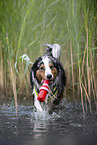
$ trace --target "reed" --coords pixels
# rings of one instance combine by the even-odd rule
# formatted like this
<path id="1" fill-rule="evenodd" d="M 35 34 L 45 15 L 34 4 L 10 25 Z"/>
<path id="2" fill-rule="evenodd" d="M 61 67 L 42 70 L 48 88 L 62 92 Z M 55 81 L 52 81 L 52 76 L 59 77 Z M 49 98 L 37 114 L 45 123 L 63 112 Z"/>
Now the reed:
<path id="1" fill-rule="evenodd" d="M 68 0 L 52 0 L 46 1 L 40 0 L 34 1 L 36 0 L 25 1 L 21 0 L 19 1 L 15 0 L 13 1 L 0 1 L 0 21 L 1 19 L 0 26 L 0 77 L 1 75 L 0 84 L 0 88 L 5 97 L 14 96 L 16 107 L 17 105 L 17 91 L 18 93 L 18 99 L 21 95 L 19 94 L 24 94 L 24 96 L 31 96 L 29 77 L 29 72 L 28 65 L 31 67 L 31 64 L 26 64 L 26 61 L 22 63 L 17 60 L 24 54 L 28 55 L 32 63 L 39 56 L 40 56 L 45 52 L 45 48 L 42 44 L 49 43 L 57 43 L 62 46 L 61 61 L 66 71 L 67 79 L 67 88 L 66 92 L 72 94 L 72 99 L 74 103 L 76 99 L 82 102 L 82 107 L 84 115 L 88 110 L 88 105 L 91 113 L 92 109 L 92 101 L 95 105 L 97 110 L 97 67 L 96 63 L 97 59 L 97 50 L 96 29 L 97 25 L 96 20 L 97 20 L 96 15 L 96 7 L 97 3 L 96 0 L 91 1 L 83 0 Z M 15 62 L 19 62 L 17 64 L 18 75 L 16 72 L 15 67 Z"/>
<path id="2" fill-rule="evenodd" d="M 1 82 L 0 81 L 1 84 L 1 94 L 4 94 L 4 82 L 3 73 L 4 75 L 3 68 L 3 52 L 2 47 L 1 50 L 1 54 L 0 52 L 1 56 L 1 80 L 0 78 Z M 1 47 L 1 43 L 0 42 L 0 47 Z"/>

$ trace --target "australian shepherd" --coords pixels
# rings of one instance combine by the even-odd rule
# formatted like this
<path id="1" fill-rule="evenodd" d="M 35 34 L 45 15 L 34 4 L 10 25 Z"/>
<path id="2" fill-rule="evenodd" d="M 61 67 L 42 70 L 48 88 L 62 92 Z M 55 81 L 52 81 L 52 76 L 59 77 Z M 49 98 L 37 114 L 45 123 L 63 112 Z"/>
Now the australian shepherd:
<path id="1" fill-rule="evenodd" d="M 40 103 L 38 105 L 41 104 L 37 99 L 40 87 L 42 86 L 44 80 L 49 80 L 49 91 L 47 96 L 46 97 L 46 103 L 49 104 L 49 113 L 52 113 L 54 108 L 54 106 L 58 105 L 63 97 L 64 87 L 65 89 L 66 79 L 65 72 L 61 63 L 59 59 L 60 59 L 60 48 L 58 51 L 59 45 L 57 44 L 52 45 L 46 44 L 47 48 L 46 52 L 43 56 L 38 58 L 34 63 L 31 69 L 30 76 L 30 80 L 33 96 L 34 94 L 34 102 L 37 101 Z M 57 46 L 56 48 L 53 46 Z M 37 103 L 36 104 L 35 106 L 37 106 Z M 37 108 L 40 106 L 36 107 Z"/>

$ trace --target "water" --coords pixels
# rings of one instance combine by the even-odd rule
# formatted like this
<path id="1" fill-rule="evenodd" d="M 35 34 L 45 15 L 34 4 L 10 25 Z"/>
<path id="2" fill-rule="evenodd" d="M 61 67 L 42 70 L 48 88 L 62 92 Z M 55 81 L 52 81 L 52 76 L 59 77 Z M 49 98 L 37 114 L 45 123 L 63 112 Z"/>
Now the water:
<path id="1" fill-rule="evenodd" d="M 1 102 L 0 107 L 0 145 L 15 145 L 22 144 L 26 145 L 39 144 L 46 144 L 50 145 L 53 144 L 60 144 L 62 143 L 68 145 L 72 145 L 79 144 L 79 140 L 80 140 L 80 144 L 83 139 L 83 144 L 87 139 L 88 145 L 89 145 L 90 142 L 89 138 L 94 139 L 97 137 L 97 118 L 95 114 L 87 114 L 85 120 L 83 120 L 83 116 L 81 106 L 79 107 L 78 108 L 76 104 L 76 107 L 74 108 L 71 102 L 68 102 L 64 99 L 60 106 L 56 108 L 56 110 L 52 113 L 54 114 L 49 115 L 47 111 L 33 113 L 33 109 L 32 104 L 31 102 L 20 102 L 18 108 L 18 117 L 16 117 L 15 108 L 15 107 L 11 105 L 11 102 L 7 103 L 3 102 Z M 94 140 L 92 140 L 92 145 L 94 142 Z"/>

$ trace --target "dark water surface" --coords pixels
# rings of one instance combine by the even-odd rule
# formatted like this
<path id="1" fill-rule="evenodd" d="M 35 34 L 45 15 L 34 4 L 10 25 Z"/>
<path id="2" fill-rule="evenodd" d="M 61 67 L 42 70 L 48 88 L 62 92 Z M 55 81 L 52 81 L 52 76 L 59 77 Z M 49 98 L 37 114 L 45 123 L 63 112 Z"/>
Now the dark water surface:
<path id="1" fill-rule="evenodd" d="M 60 105 L 53 113 L 54 114 L 49 115 L 47 111 L 33 113 L 33 111 L 32 102 L 20 102 L 18 106 L 18 117 L 16 117 L 15 108 L 11 103 L 12 102 L 6 103 L 6 101 L 0 102 L 0 145 L 16 145 L 20 144 L 27 145 L 32 145 L 37 144 L 44 145 L 48 144 L 49 145 L 59 144 L 70 145 L 84 144 L 84 143 L 88 145 L 97 145 L 97 143 L 95 139 L 97 138 L 97 118 L 95 114 L 87 114 L 85 120 L 83 120 L 83 115 L 81 107 L 73 107 L 72 103 L 68 102 L 64 99 L 62 103 Z"/>

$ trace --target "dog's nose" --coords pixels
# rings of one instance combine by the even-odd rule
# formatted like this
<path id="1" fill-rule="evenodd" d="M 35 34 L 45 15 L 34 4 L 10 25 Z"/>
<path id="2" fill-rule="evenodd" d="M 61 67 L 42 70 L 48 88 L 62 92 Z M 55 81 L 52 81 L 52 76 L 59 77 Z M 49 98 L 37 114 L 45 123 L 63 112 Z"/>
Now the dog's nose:
<path id="1" fill-rule="evenodd" d="M 52 78 L 52 74 L 48 74 L 47 77 L 47 79 L 51 79 Z"/>

